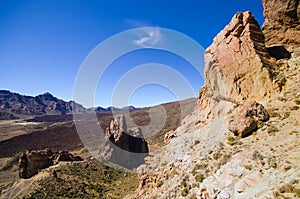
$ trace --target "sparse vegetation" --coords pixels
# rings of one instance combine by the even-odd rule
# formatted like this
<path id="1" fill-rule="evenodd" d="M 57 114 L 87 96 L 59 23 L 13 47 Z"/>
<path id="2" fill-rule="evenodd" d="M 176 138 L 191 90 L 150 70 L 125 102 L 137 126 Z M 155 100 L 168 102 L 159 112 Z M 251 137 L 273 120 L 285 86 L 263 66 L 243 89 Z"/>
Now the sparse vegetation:
<path id="1" fill-rule="evenodd" d="M 233 145 L 235 144 L 235 138 L 232 136 L 228 136 L 227 139 L 227 143 L 232 146 Z"/>
<path id="2" fill-rule="evenodd" d="M 187 187 L 187 183 L 185 179 L 184 179 L 181 184 L 183 187 Z"/>
<path id="3" fill-rule="evenodd" d="M 195 179 L 197 182 L 202 183 L 205 178 L 203 174 L 200 174 L 196 176 Z"/>
<path id="4" fill-rule="evenodd" d="M 272 134 L 279 131 L 277 127 L 273 126 L 270 126 L 267 130 L 268 134 Z"/>
<path id="5" fill-rule="evenodd" d="M 222 155 L 220 152 L 216 152 L 214 153 L 213 154 L 213 158 L 214 160 L 218 160 Z"/>
<path id="6" fill-rule="evenodd" d="M 270 117 L 279 117 L 280 116 L 279 112 L 278 112 L 275 110 L 268 110 L 268 113 Z"/>
<path id="7" fill-rule="evenodd" d="M 15 154 L 17 155 L 13 155 L 0 170 L 1 171 L 6 171 L 10 169 L 14 166 L 17 165 L 19 158 L 20 154 Z"/>
<path id="8" fill-rule="evenodd" d="M 250 170 L 248 171 L 252 170 L 252 169 L 251 165 L 245 165 L 245 169 Z"/>
<path id="9" fill-rule="evenodd" d="M 300 189 L 298 188 L 294 188 L 293 191 L 296 197 L 300 198 Z"/>
<path id="10" fill-rule="evenodd" d="M 136 189 L 138 185 L 137 175 L 133 173 L 126 173 L 122 171 L 115 170 L 107 166 L 101 164 L 95 160 L 96 161 L 90 161 L 87 163 L 77 163 L 65 165 L 61 165 L 57 171 L 56 169 L 57 176 L 51 176 L 44 179 L 39 182 L 39 184 L 42 189 L 39 188 L 35 190 L 25 198 L 94 198 L 122 198 Z"/>
<path id="11" fill-rule="evenodd" d="M 293 106 L 289 109 L 293 111 L 300 109 L 299 108 L 299 106 Z"/>
<path id="12" fill-rule="evenodd" d="M 270 164 L 270 168 L 271 167 L 275 169 L 277 168 L 277 163 L 275 162 L 271 162 Z"/>
<path id="13" fill-rule="evenodd" d="M 240 145 L 243 143 L 239 140 L 241 140 L 241 137 L 227 136 L 227 144 L 231 145 L 230 146 L 236 145 Z"/>
<path id="14" fill-rule="evenodd" d="M 300 98 L 295 98 L 294 101 L 297 105 L 300 105 Z"/>
<path id="15" fill-rule="evenodd" d="M 161 187 L 163 184 L 163 182 L 159 180 L 157 183 L 157 187 Z"/>
<path id="16" fill-rule="evenodd" d="M 261 161 L 265 158 L 256 150 L 255 150 L 252 155 L 252 159 L 255 160 L 261 160 Z"/>
<path id="17" fill-rule="evenodd" d="M 188 194 L 188 189 L 185 187 L 184 187 L 181 192 L 181 196 L 186 197 Z"/>

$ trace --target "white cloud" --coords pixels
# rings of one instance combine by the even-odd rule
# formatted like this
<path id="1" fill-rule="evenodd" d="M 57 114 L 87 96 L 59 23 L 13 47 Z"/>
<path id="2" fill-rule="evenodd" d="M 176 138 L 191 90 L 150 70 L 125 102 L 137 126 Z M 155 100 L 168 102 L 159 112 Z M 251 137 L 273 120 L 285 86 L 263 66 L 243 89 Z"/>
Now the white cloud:
<path id="1" fill-rule="evenodd" d="M 141 47 L 152 47 L 156 45 L 161 41 L 163 37 L 161 33 L 159 28 L 157 27 L 145 27 L 141 29 L 143 31 L 139 31 L 138 33 L 139 38 L 133 41 L 133 43 Z"/>

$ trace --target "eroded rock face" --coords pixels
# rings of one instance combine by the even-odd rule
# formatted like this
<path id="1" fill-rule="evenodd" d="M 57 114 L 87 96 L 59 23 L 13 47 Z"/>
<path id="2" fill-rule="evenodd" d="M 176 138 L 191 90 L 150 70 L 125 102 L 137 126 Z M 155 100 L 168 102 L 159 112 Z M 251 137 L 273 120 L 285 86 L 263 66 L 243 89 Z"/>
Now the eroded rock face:
<path id="1" fill-rule="evenodd" d="M 106 141 L 100 152 L 101 158 L 128 168 L 136 167 L 143 163 L 144 163 L 144 157 L 146 157 L 149 151 L 147 142 L 143 137 L 140 129 L 136 128 L 132 129 L 127 127 L 126 121 L 124 115 L 118 115 L 115 119 L 111 121 L 110 126 L 106 130 L 106 136 L 105 134 Z"/>
<path id="2" fill-rule="evenodd" d="M 20 178 L 29 178 L 38 173 L 38 170 L 46 168 L 52 165 L 53 165 L 53 161 L 51 158 L 51 157 L 53 154 L 51 150 L 47 149 L 46 150 L 42 150 L 32 151 L 31 152 L 27 151 L 21 154 L 19 161 L 19 174 Z"/>
<path id="3" fill-rule="evenodd" d="M 238 107 L 233 113 L 230 119 L 228 129 L 237 135 L 241 137 L 245 137 L 252 133 L 252 132 L 258 128 L 258 126 L 269 119 L 269 116 L 267 112 L 264 107 L 260 104 L 253 101 L 249 101 Z"/>
<path id="4" fill-rule="evenodd" d="M 205 51 L 205 79 L 209 95 L 214 99 L 218 101 L 229 101 L 234 103 L 241 104 L 245 99 L 259 100 L 270 96 L 273 90 L 271 70 L 274 61 L 270 56 L 265 46 L 264 37 L 259 25 L 250 12 L 245 12 L 243 13 L 238 13 L 234 16 L 229 24 L 214 38 L 214 43 Z"/>
<path id="5" fill-rule="evenodd" d="M 19 177 L 22 178 L 29 178 L 38 173 L 39 170 L 47 168 L 53 165 L 58 163 L 60 161 L 81 161 L 82 159 L 81 157 L 72 155 L 72 154 L 66 151 L 61 151 L 54 153 L 49 149 L 44 149 L 46 150 L 39 150 L 27 151 L 21 154 L 20 158 L 19 159 Z"/>
<path id="6" fill-rule="evenodd" d="M 265 35 L 266 41 L 266 46 L 279 46 L 283 45 L 288 51 L 293 52 L 297 50 L 297 54 L 300 55 L 299 44 L 300 46 L 300 11 L 299 0 L 263 0 L 264 10 L 264 14 L 265 20 L 263 26 L 263 31 Z"/>

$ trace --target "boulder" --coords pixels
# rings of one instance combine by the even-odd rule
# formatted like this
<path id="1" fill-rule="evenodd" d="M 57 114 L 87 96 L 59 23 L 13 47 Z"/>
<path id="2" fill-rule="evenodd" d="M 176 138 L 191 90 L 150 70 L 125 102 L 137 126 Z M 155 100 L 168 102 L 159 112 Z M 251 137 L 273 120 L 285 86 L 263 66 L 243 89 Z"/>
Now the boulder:
<path id="1" fill-rule="evenodd" d="M 236 108 L 236 109 L 232 114 L 229 119 L 229 123 L 228 128 L 231 131 L 236 135 L 240 136 L 241 137 L 245 137 L 249 135 L 258 128 L 258 125 L 268 120 L 269 116 L 267 112 L 264 107 L 260 104 L 256 102 L 252 101 L 247 101 L 249 102 L 246 102 L 242 105 Z"/>

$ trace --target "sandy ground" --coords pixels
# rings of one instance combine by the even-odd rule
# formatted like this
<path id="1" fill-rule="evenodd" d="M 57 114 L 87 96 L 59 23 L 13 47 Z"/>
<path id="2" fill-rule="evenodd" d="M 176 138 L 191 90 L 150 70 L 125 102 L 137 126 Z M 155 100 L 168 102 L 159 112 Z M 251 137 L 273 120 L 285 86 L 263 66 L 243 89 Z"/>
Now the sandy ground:
<path id="1" fill-rule="evenodd" d="M 41 128 L 44 128 L 42 123 L 31 122 L 27 122 L 23 120 L 6 120 L 4 121 L 0 121 L 0 141 L 12 138 L 13 137 L 25 134 L 31 133 L 33 130 Z"/>

